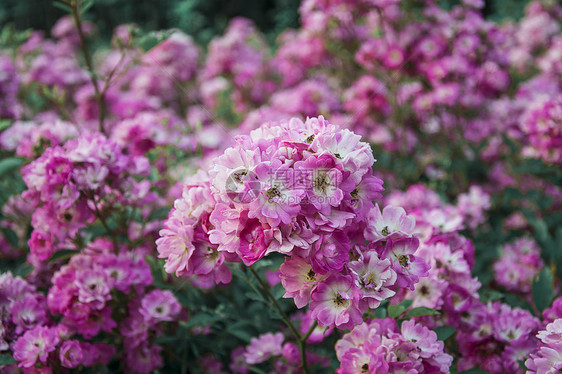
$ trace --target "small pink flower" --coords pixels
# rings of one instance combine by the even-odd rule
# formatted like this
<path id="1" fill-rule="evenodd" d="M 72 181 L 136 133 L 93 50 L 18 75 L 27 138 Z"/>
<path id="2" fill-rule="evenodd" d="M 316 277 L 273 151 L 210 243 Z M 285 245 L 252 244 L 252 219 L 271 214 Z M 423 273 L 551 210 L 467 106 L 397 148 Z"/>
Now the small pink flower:
<path id="1" fill-rule="evenodd" d="M 250 345 L 246 348 L 246 352 L 244 353 L 244 357 L 247 363 L 251 365 L 258 364 L 265 361 L 271 357 L 281 355 L 282 351 L 282 344 L 284 340 L 284 337 L 282 333 L 266 333 L 256 338 L 252 338 Z"/>
<path id="2" fill-rule="evenodd" d="M 63 367 L 70 368 L 75 368 L 82 363 L 83 353 L 80 344 L 77 340 L 67 340 L 61 345 L 59 353 L 60 360 Z"/>
<path id="3" fill-rule="evenodd" d="M 317 283 L 319 278 L 313 270 L 311 264 L 301 257 L 297 255 L 294 255 L 286 258 L 284 263 L 280 266 L 280 278 L 285 291 L 284 298 L 293 297 L 297 308 L 301 308 L 308 304 L 310 300 L 310 292 Z"/>
<path id="4" fill-rule="evenodd" d="M 37 361 L 38 361 L 45 365 L 47 364 L 47 360 L 50 352 L 54 351 L 59 342 L 59 337 L 53 330 L 45 326 L 37 326 L 26 332 L 16 342 L 13 348 L 14 350 L 14 358 L 19 362 L 19 367 L 29 368 L 34 366 Z"/>
<path id="5" fill-rule="evenodd" d="M 30 249 L 31 253 L 35 255 L 38 260 L 45 261 L 53 254 L 54 250 L 54 240 L 53 236 L 49 233 L 44 233 L 34 230 L 31 235 L 31 237 L 28 242 Z"/>
<path id="6" fill-rule="evenodd" d="M 376 206 L 370 210 L 368 218 L 369 225 L 365 231 L 365 236 L 367 239 L 375 241 L 380 240 L 395 239 L 412 235 L 415 227 L 415 219 L 412 215 L 407 215 L 405 210 L 401 207 L 385 206 L 381 214 L 381 212 L 377 203 Z"/>
<path id="7" fill-rule="evenodd" d="M 166 262 L 164 266 L 166 272 L 171 273 L 175 272 L 177 276 L 181 276 L 182 274 L 189 273 L 189 261 L 194 251 L 194 247 L 192 242 L 193 238 L 193 227 L 188 217 L 180 217 L 181 211 L 176 210 L 172 210 L 168 219 L 164 224 L 164 228 L 159 233 L 160 237 L 156 241 L 157 249 L 159 253 L 159 258 L 166 258 Z"/>
<path id="8" fill-rule="evenodd" d="M 310 309 L 312 310 L 312 317 L 318 321 L 321 326 L 335 326 L 341 329 L 351 329 L 356 325 L 362 321 L 362 314 L 357 306 L 359 296 L 359 292 L 354 286 L 351 277 L 337 274 L 318 284 L 317 288 L 312 292 L 311 297 Z"/>
<path id="9" fill-rule="evenodd" d="M 146 294 L 142 299 L 141 306 L 139 311 L 144 317 L 147 322 L 151 322 L 172 321 L 177 317 L 181 310 L 181 306 L 171 291 L 155 289 Z"/>
<path id="10" fill-rule="evenodd" d="M 362 302 L 367 304 L 364 309 L 370 308 L 374 309 L 378 307 L 381 301 L 390 298 L 396 293 L 388 287 L 393 286 L 397 278 L 396 272 L 391 268 L 391 262 L 388 258 L 384 259 L 380 259 L 375 251 L 369 251 L 362 256 L 356 261 L 349 262 L 347 266 L 351 272 L 355 280 L 355 284 L 362 292 Z"/>

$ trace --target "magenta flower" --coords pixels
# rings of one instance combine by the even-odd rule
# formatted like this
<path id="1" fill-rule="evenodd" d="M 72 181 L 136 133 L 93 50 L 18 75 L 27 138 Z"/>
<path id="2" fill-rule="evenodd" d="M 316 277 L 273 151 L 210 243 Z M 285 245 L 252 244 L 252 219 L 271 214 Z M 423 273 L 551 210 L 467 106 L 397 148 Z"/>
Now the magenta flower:
<path id="1" fill-rule="evenodd" d="M 349 174 L 342 171 L 340 166 L 336 164 L 335 157 L 329 154 L 324 154 L 317 156 L 310 156 L 306 161 L 299 161 L 295 163 L 295 175 L 299 187 L 305 190 L 308 202 L 314 206 L 319 211 L 324 214 L 329 214 L 330 208 L 339 206 L 345 195 L 351 193 L 354 188 L 353 182 L 348 178 Z"/>
<path id="2" fill-rule="evenodd" d="M 374 309 L 378 307 L 381 301 L 392 297 L 396 292 L 390 289 L 395 283 L 397 278 L 396 272 L 391 268 L 391 262 L 388 258 L 384 259 L 380 259 L 376 252 L 367 252 L 356 261 L 349 262 L 347 266 L 354 278 L 355 284 L 362 292 L 361 303 L 368 304 L 361 308 L 366 309 L 366 307 Z"/>
<path id="3" fill-rule="evenodd" d="M 295 255 L 286 258 L 284 263 L 280 266 L 280 278 L 285 291 L 284 298 L 293 297 L 297 308 L 301 308 L 308 304 L 310 300 L 310 293 L 319 280 L 317 275 L 313 270 L 311 265 L 304 258 Z"/>
<path id="4" fill-rule="evenodd" d="M 44 298 L 39 296 L 37 297 L 27 297 L 21 300 L 17 300 L 12 304 L 10 312 L 12 316 L 12 322 L 17 326 L 16 331 L 20 333 L 30 329 L 37 325 L 42 325 L 47 321 L 46 306 Z"/>
<path id="5" fill-rule="evenodd" d="M 78 299 L 83 303 L 91 303 L 94 308 L 99 309 L 103 308 L 106 301 L 110 299 L 111 284 L 105 272 L 100 269 L 80 269 L 77 273 L 75 282 L 78 289 Z"/>
<path id="6" fill-rule="evenodd" d="M 271 357 L 281 355 L 282 351 L 282 344 L 284 340 L 284 337 L 282 333 L 266 333 L 256 338 L 252 338 L 250 345 L 246 347 L 246 352 L 244 353 L 244 357 L 247 363 L 251 365 L 258 364 L 265 361 Z"/>
<path id="7" fill-rule="evenodd" d="M 295 171 L 290 168 L 288 164 L 282 164 L 280 160 L 274 160 L 268 163 L 263 163 L 257 166 L 255 170 L 256 175 L 260 183 L 260 190 L 257 197 L 249 205 L 248 218 L 257 218 L 263 222 L 267 222 L 271 227 L 275 227 L 281 224 L 290 224 L 300 211 L 301 207 L 300 203 L 303 197 L 305 191 L 294 187 L 295 179 Z"/>
<path id="8" fill-rule="evenodd" d="M 414 217 L 406 214 L 406 212 L 402 207 L 387 206 L 383 208 L 382 215 L 378 203 L 376 206 L 370 210 L 368 218 L 369 225 L 365 231 L 365 237 L 370 240 L 376 241 L 378 240 L 395 239 L 412 235 L 414 230 L 416 221 Z"/>
<path id="9" fill-rule="evenodd" d="M 346 234 L 340 231 L 336 231 L 331 234 L 324 234 L 314 243 L 310 252 L 310 259 L 314 271 L 320 274 L 325 274 L 331 271 L 338 271 L 342 270 L 349 258 L 350 245 L 349 240 Z"/>
<path id="10" fill-rule="evenodd" d="M 160 237 L 156 241 L 157 249 L 159 253 L 159 258 L 166 258 L 165 268 L 166 272 L 171 273 L 175 272 L 177 276 L 181 276 L 182 274 L 189 273 L 189 261 L 194 251 L 194 247 L 192 242 L 194 234 L 192 225 L 188 217 L 182 217 L 179 210 L 172 210 L 168 219 L 164 224 L 164 228 L 159 233 Z"/>
<path id="11" fill-rule="evenodd" d="M 528 369 L 528 373 L 539 374 L 558 374 L 562 368 L 562 343 L 558 343 L 550 346 L 544 346 L 539 349 L 537 353 L 531 354 L 529 359 L 526 360 L 525 364 Z"/>
<path id="12" fill-rule="evenodd" d="M 419 245 L 419 240 L 416 238 L 406 238 L 395 241 L 388 240 L 382 252 L 382 257 L 391 258 L 393 270 L 398 274 L 396 285 L 400 287 L 408 287 L 412 290 L 414 290 L 414 285 L 420 278 L 428 275 L 429 265 L 420 257 L 414 256 L 413 254 L 417 249 Z"/>
<path id="13" fill-rule="evenodd" d="M 49 353 L 55 350 L 59 342 L 59 337 L 52 328 L 44 326 L 37 326 L 23 334 L 16 342 L 13 348 L 14 350 L 14 358 L 19 362 L 19 367 L 29 368 L 34 366 L 38 361 L 46 366 Z"/>
<path id="14" fill-rule="evenodd" d="M 29 247 L 31 252 L 36 256 L 38 260 L 45 261 L 53 254 L 55 249 L 54 244 L 54 240 L 53 236 L 49 233 L 44 233 L 34 230 L 31 235 L 31 237 L 28 242 Z"/>
<path id="15" fill-rule="evenodd" d="M 82 348 L 80 344 L 77 340 L 68 340 L 63 342 L 60 348 L 59 352 L 59 356 L 62 366 L 68 368 L 75 368 L 82 363 L 83 355 Z"/>
<path id="16" fill-rule="evenodd" d="M 359 297 L 359 291 L 355 288 L 351 277 L 339 274 L 335 274 L 317 285 L 311 294 L 311 299 L 310 308 L 312 311 L 312 317 L 318 321 L 321 326 L 335 326 L 341 329 L 351 329 L 356 325 L 362 321 L 362 314 L 357 305 Z"/>
<path id="17" fill-rule="evenodd" d="M 155 289 L 146 294 L 142 299 L 141 306 L 139 311 L 143 316 L 147 322 L 151 322 L 172 321 L 177 317 L 181 310 L 181 306 L 171 291 Z"/>
<path id="18" fill-rule="evenodd" d="M 540 331 L 536 336 L 545 344 L 553 344 L 562 342 L 562 318 L 560 318 L 551 323 L 546 326 L 545 330 Z"/>

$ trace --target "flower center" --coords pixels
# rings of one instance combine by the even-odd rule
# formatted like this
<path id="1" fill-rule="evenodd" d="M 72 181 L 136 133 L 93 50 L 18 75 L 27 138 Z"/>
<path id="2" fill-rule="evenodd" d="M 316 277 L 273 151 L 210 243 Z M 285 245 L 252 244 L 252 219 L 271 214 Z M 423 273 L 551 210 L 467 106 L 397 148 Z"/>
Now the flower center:
<path id="1" fill-rule="evenodd" d="M 404 255 L 400 255 L 398 258 L 398 260 L 401 266 L 403 267 L 407 267 L 409 263 L 409 261 L 408 256 Z"/>
<path id="2" fill-rule="evenodd" d="M 309 281 L 315 281 L 315 273 L 311 268 L 310 270 L 306 275 L 306 280 Z"/>
<path id="3" fill-rule="evenodd" d="M 382 229 L 381 233 L 383 236 L 387 236 L 391 233 L 390 232 L 388 228 L 388 226 L 386 226 Z"/>
<path id="4" fill-rule="evenodd" d="M 242 183 L 243 181 L 243 177 L 247 175 L 248 173 L 248 171 L 244 169 L 245 170 L 238 171 L 234 173 L 233 174 L 232 176 L 234 180 L 238 183 Z"/>
<path id="5" fill-rule="evenodd" d="M 314 181 L 314 188 L 319 191 L 320 191 L 325 194 L 328 186 L 329 186 L 330 182 L 328 176 L 325 174 L 321 174 L 315 178 Z"/>
<path id="6" fill-rule="evenodd" d="M 344 306 L 346 302 L 346 300 L 339 294 L 337 294 L 334 299 L 334 303 L 339 307 Z"/>
<path id="7" fill-rule="evenodd" d="M 268 198 L 269 199 L 273 199 L 274 197 L 278 197 L 281 195 L 279 189 L 276 187 L 271 187 L 265 193 Z"/>

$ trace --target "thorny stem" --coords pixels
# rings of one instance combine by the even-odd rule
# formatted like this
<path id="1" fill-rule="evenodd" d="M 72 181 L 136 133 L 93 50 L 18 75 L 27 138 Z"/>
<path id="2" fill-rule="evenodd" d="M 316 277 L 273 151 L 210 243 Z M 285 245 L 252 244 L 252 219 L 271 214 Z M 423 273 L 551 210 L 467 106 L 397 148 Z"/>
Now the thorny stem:
<path id="1" fill-rule="evenodd" d="M 278 303 L 276 299 L 271 293 L 268 286 L 264 282 L 259 275 L 252 266 L 247 266 L 258 281 L 260 285 L 264 291 L 271 300 L 276 309 L 278 310 L 281 315 L 283 320 L 295 336 L 297 340 L 298 346 L 300 352 L 303 372 L 306 374 L 309 374 L 309 370 L 306 361 L 306 352 L 305 348 L 306 344 L 306 340 L 310 335 L 316 326 L 316 320 L 306 335 L 302 336 L 291 322 L 289 318 L 283 310 Z"/>
<path id="2" fill-rule="evenodd" d="M 90 77 L 95 93 L 96 99 L 98 103 L 99 119 L 99 131 L 104 134 L 104 126 L 103 126 L 105 114 L 105 101 L 104 96 L 105 92 L 101 92 L 98 83 L 89 52 L 86 43 L 84 34 L 82 28 L 82 22 L 80 12 L 79 0 L 66 0 L 67 5 L 69 5 L 72 11 L 73 18 L 75 22 L 80 41 L 81 48 Z"/>

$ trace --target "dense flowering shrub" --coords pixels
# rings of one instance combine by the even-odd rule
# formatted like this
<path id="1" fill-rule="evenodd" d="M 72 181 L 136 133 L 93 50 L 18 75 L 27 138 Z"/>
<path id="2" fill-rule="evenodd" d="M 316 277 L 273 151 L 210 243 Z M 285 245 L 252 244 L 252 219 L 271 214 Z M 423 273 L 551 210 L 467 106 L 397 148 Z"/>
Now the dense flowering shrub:
<path id="1" fill-rule="evenodd" d="M 446 11 L 433 1 L 357 0 L 303 0 L 300 7 L 301 28 L 284 31 L 272 47 L 249 19 L 233 19 L 223 35 L 200 47 L 179 29 L 145 33 L 133 24 L 118 26 L 109 45 L 91 52 L 87 38 L 96 35 L 95 23 L 82 21 L 84 1 L 62 1 L 72 12 L 58 21 L 48 37 L 38 31 L 13 35 L 6 29 L 0 39 L 0 372 L 49 373 L 69 372 L 298 373 L 447 373 L 451 372 L 552 373 L 562 370 L 561 226 L 562 192 L 562 46 L 560 5 L 550 1 L 530 1 L 521 20 L 497 25 L 482 16 L 483 1 L 465 0 Z"/>

